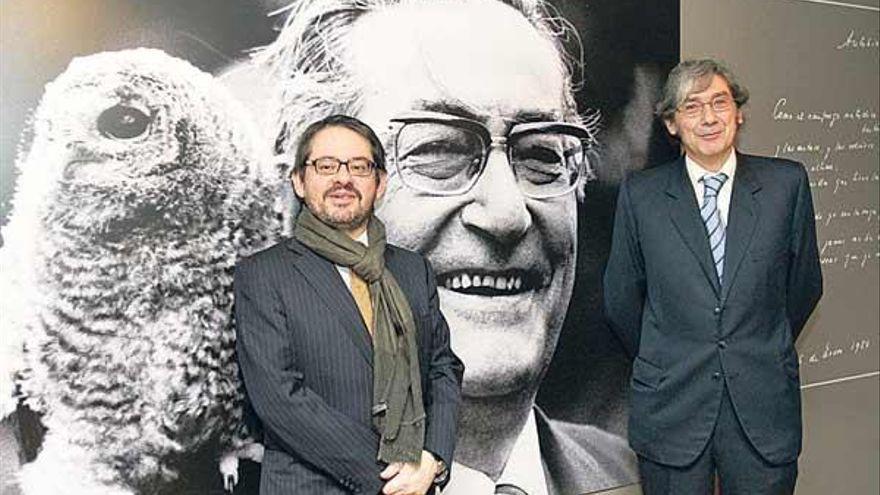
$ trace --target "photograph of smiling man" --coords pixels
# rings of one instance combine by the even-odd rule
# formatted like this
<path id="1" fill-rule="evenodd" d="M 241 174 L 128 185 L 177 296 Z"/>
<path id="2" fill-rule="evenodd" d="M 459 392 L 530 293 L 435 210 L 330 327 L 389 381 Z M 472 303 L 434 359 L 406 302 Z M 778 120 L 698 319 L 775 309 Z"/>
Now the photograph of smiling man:
<path id="1" fill-rule="evenodd" d="M 298 130 L 317 116 L 349 111 L 376 129 L 389 152 L 387 192 L 376 208 L 393 242 L 426 255 L 437 273 L 441 305 L 450 325 L 453 348 L 465 364 L 462 413 L 453 476 L 445 494 L 488 494 L 500 490 L 523 490 L 530 494 L 583 493 L 636 482 L 636 462 L 622 435 L 592 425 L 551 419 L 536 404 L 536 395 L 556 349 L 574 287 L 578 234 L 578 205 L 596 171 L 598 116 L 575 106 L 572 66 L 563 48 L 564 23 L 542 2 L 503 3 L 493 0 L 464 0 L 433 2 L 328 2 L 318 0 L 295 3 L 277 40 L 255 57 L 262 70 L 281 80 L 274 152 L 284 157 L 295 146 Z"/>

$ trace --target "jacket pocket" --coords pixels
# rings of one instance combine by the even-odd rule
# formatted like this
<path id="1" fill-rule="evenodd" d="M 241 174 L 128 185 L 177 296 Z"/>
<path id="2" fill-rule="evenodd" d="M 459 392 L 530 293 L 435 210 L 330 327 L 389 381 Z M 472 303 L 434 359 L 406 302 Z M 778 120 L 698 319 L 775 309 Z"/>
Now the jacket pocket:
<path id="1" fill-rule="evenodd" d="M 665 371 L 661 368 L 645 360 L 640 357 L 636 357 L 633 364 L 633 369 L 632 376 L 633 382 L 652 389 L 657 389 L 661 385 L 665 378 Z"/>

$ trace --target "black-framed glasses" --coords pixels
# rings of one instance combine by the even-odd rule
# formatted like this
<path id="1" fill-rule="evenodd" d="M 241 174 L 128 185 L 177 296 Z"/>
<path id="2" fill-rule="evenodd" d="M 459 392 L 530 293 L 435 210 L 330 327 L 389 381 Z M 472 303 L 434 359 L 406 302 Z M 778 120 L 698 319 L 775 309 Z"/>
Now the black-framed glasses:
<path id="1" fill-rule="evenodd" d="M 360 177 L 367 177 L 372 175 L 376 167 L 375 163 L 371 160 L 363 157 L 355 157 L 348 160 L 343 160 L 333 157 L 320 157 L 305 162 L 305 166 L 313 166 L 315 170 L 319 175 L 330 176 L 337 174 L 342 166 L 344 165 L 351 176 Z"/>
<path id="2" fill-rule="evenodd" d="M 586 127 L 566 122 L 531 122 L 513 124 L 505 136 L 493 136 L 485 125 L 473 120 L 436 112 L 418 112 L 392 119 L 394 167 L 404 185 L 410 188 L 433 195 L 449 196 L 464 194 L 474 186 L 484 171 L 490 151 L 494 148 L 504 148 L 519 187 L 524 195 L 538 199 L 551 198 L 569 193 L 577 187 L 580 178 L 589 173 L 587 153 L 593 142 L 593 136 Z"/>
<path id="3" fill-rule="evenodd" d="M 703 102 L 696 100 L 690 100 L 686 101 L 679 106 L 677 110 L 685 116 L 689 118 L 695 118 L 701 116 L 705 107 L 710 106 L 715 113 L 724 113 L 730 111 L 734 105 L 732 97 L 726 94 L 716 96 L 707 102 Z"/>

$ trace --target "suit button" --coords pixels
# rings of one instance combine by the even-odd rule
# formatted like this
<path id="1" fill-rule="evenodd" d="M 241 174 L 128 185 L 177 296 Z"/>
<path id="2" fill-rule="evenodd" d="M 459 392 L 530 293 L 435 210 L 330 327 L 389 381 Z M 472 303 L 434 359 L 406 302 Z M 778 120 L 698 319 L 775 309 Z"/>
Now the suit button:
<path id="1" fill-rule="evenodd" d="M 725 340 L 722 340 L 718 341 L 718 347 L 722 349 L 723 349 L 727 348 L 727 344 Z"/>
<path id="2" fill-rule="evenodd" d="M 721 373 L 719 372 L 714 372 L 712 376 L 713 379 L 718 380 L 721 378 Z"/>
<path id="3" fill-rule="evenodd" d="M 717 315 L 721 314 L 722 310 L 722 308 L 720 307 L 716 307 L 713 309 L 713 313 Z"/>

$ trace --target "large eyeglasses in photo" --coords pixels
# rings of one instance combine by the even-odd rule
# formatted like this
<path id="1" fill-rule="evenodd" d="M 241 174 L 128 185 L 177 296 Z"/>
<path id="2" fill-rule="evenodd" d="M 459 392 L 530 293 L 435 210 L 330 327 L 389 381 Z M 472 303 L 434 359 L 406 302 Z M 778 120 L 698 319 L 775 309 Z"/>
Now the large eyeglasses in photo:
<path id="1" fill-rule="evenodd" d="M 562 122 L 538 122 L 516 123 L 511 126 L 506 136 L 493 136 L 483 123 L 464 118 L 435 112 L 421 112 L 391 120 L 394 131 L 393 160 L 396 170 L 405 186 L 429 194 L 447 196 L 464 194 L 476 184 L 485 168 L 490 151 L 494 148 L 504 148 L 522 194 L 532 198 L 543 199 L 564 195 L 573 191 L 588 170 L 587 153 L 594 139 L 585 126 Z"/>

